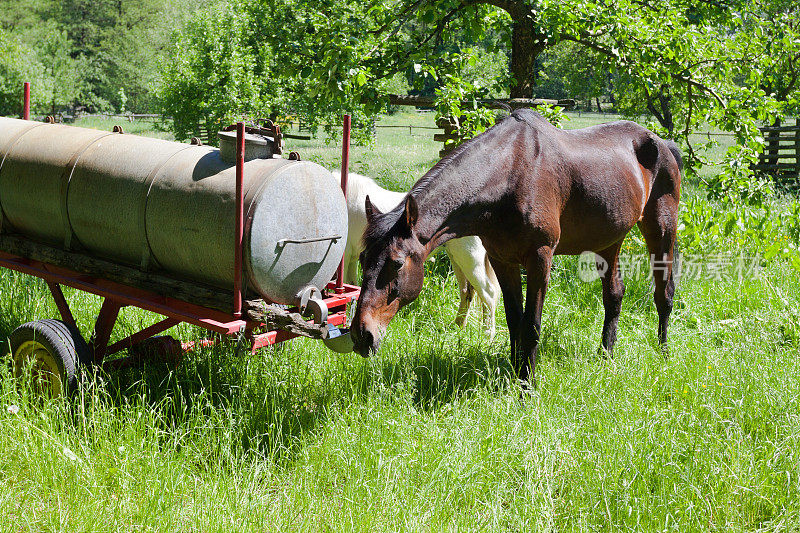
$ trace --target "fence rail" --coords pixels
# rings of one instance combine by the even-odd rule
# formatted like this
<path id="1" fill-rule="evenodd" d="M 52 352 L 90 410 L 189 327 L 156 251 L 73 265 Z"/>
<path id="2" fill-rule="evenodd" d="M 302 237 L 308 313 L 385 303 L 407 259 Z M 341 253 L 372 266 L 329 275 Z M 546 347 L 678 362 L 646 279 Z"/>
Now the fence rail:
<path id="1" fill-rule="evenodd" d="M 760 128 L 764 136 L 765 147 L 764 152 L 760 154 L 758 163 L 752 166 L 754 171 L 773 176 L 776 180 L 781 182 L 795 180 L 800 176 L 800 120 L 795 119 L 795 125 L 786 125 L 776 124 L 772 126 Z"/>

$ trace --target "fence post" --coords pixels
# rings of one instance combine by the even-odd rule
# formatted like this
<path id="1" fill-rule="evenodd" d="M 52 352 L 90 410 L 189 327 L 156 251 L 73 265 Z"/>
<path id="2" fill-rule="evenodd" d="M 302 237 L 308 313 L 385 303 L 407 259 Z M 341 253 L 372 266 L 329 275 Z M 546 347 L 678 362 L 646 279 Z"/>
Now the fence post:
<path id="1" fill-rule="evenodd" d="M 798 180 L 800 180 L 800 118 L 796 118 L 795 121 L 794 137 L 795 159 L 795 173 Z"/>

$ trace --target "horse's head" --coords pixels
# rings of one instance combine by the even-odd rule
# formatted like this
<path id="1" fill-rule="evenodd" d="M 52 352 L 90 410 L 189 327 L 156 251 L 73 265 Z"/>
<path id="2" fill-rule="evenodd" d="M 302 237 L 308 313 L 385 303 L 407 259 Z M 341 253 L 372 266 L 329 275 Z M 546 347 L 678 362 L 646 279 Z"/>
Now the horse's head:
<path id="1" fill-rule="evenodd" d="M 400 308 L 417 298 L 423 286 L 425 251 L 415 232 L 418 211 L 415 199 L 409 193 L 403 205 L 389 213 L 381 214 L 366 197 L 367 228 L 364 235 L 364 250 L 360 257 L 363 274 L 362 288 L 352 326 L 352 335 L 355 351 L 365 357 L 378 349 L 382 336 L 390 321 Z"/>

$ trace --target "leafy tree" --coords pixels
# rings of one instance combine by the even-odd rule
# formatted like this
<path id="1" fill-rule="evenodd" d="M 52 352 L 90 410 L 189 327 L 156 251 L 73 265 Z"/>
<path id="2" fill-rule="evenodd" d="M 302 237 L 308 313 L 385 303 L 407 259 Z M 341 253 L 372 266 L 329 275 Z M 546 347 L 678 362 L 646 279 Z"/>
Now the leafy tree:
<path id="1" fill-rule="evenodd" d="M 85 81 L 82 75 L 85 68 L 85 57 L 73 58 L 70 53 L 71 48 L 67 33 L 54 27 L 46 32 L 36 46 L 36 54 L 41 65 L 41 71 L 35 84 L 39 93 L 36 100 L 37 108 L 48 113 L 55 114 L 59 108 L 65 107 L 78 100 L 86 92 Z"/>
<path id="2" fill-rule="evenodd" d="M 29 81 L 22 67 L 25 63 L 26 50 L 5 31 L 0 30 L 0 115 L 16 115 L 22 113 L 22 91 L 24 81 Z"/>
<path id="3" fill-rule="evenodd" d="M 257 110 L 262 108 L 256 80 L 255 70 L 258 60 L 253 49 L 245 45 L 249 34 L 250 22 L 248 15 L 233 5 L 219 4 L 211 9 L 199 11 L 189 21 L 184 32 L 177 34 L 175 47 L 170 58 L 164 62 L 163 81 L 159 95 L 160 106 L 164 114 L 172 117 L 173 129 L 177 138 L 186 139 L 197 134 L 203 129 L 214 132 L 231 122 L 245 110 Z"/>
<path id="4" fill-rule="evenodd" d="M 758 123 L 769 122 L 789 110 L 796 99 L 797 32 L 796 7 L 787 0 L 728 0 L 724 3 L 689 0 L 666 0 L 656 3 L 628 0 L 605 1 L 585 0 L 405 0 L 384 1 L 324 0 L 312 3 L 295 0 L 245 0 L 239 8 L 249 16 L 250 34 L 239 41 L 254 61 L 252 72 L 258 79 L 259 98 L 237 108 L 238 112 L 302 113 L 316 123 L 330 122 L 332 117 L 346 111 L 366 118 L 386 108 L 386 87 L 403 72 L 415 88 L 425 90 L 437 88 L 447 108 L 454 95 L 470 99 L 507 91 L 511 97 L 531 97 L 546 54 L 560 54 L 572 88 L 582 79 L 581 93 L 596 96 L 611 87 L 618 107 L 628 116 L 652 115 L 657 121 L 654 125 L 663 135 L 681 139 L 687 144 L 689 167 L 703 160 L 688 142 L 691 131 L 707 123 L 735 133 L 739 145 L 730 151 L 724 181 L 741 184 L 749 179 L 749 166 L 760 149 Z M 470 58 L 488 54 L 508 58 L 508 67 L 484 77 L 485 70 L 469 72 Z M 462 115 L 463 121 L 479 130 L 486 124 L 476 108 L 474 120 Z M 218 69 L 227 70 L 224 60 Z"/>
<path id="5" fill-rule="evenodd" d="M 573 98 L 578 102 L 585 102 L 587 107 L 591 107 L 592 101 L 601 97 L 614 99 L 611 89 L 613 78 L 612 74 L 597 53 L 571 41 L 565 41 L 547 49 L 540 57 L 540 61 L 537 65 L 538 75 L 533 91 L 537 97 L 561 99 Z"/>
<path id="6" fill-rule="evenodd" d="M 25 78 L 34 82 L 34 91 L 43 90 L 46 95 L 36 95 L 35 103 L 46 102 L 46 108 L 39 111 L 51 113 L 54 107 L 82 106 L 97 110 L 120 109 L 124 93 L 127 108 L 137 111 L 147 110 L 151 104 L 152 90 L 158 79 L 158 63 L 169 43 L 173 27 L 201 4 L 200 0 L 35 0 L 27 2 L 0 0 L 0 30 L 7 32 L 26 53 L 26 63 L 43 68 L 41 73 L 24 65 L 19 68 L 30 71 Z"/>

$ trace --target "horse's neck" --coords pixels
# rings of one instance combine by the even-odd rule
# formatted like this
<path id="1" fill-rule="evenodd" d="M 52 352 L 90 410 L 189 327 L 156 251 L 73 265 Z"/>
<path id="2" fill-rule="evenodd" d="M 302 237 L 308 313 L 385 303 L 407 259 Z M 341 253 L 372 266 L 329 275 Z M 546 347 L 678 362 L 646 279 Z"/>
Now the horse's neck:
<path id="1" fill-rule="evenodd" d="M 450 162 L 432 179 L 423 187 L 411 191 L 419 207 L 419 217 L 415 227 L 417 235 L 430 252 L 450 239 L 480 234 L 480 217 L 483 213 L 480 205 L 485 205 L 486 189 L 490 181 L 496 174 L 490 161 L 476 161 L 474 156 Z M 481 172 L 473 171 L 477 163 L 481 163 Z"/>
<path id="2" fill-rule="evenodd" d="M 390 191 L 381 187 L 371 178 L 350 172 L 348 186 L 348 203 L 352 204 L 351 210 L 363 211 L 365 198 L 369 195 L 371 203 L 381 211 L 389 211 L 400 203 L 405 198 L 405 193 Z"/>

